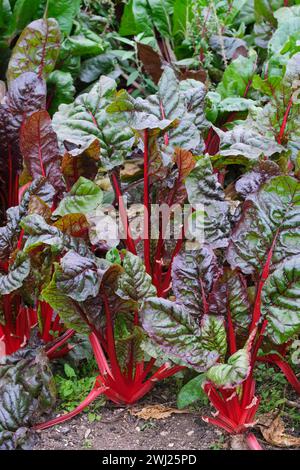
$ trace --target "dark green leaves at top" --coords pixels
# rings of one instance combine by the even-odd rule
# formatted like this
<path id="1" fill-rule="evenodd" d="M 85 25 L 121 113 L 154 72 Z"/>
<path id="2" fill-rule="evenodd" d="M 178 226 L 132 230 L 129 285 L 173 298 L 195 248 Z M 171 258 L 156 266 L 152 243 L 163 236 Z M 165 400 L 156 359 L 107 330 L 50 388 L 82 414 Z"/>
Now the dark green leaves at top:
<path id="1" fill-rule="evenodd" d="M 267 331 L 272 340 L 277 344 L 281 344 L 285 343 L 297 335 L 300 331 L 300 305 L 299 301 L 300 295 L 300 260 L 298 255 L 282 262 L 277 268 L 269 277 L 264 285 L 262 293 L 262 306 L 261 311 L 268 321 L 267 327 Z"/>
<path id="2" fill-rule="evenodd" d="M 271 270 L 280 262 L 288 256 L 299 255 L 300 249 L 300 182 L 293 178 L 288 176 L 277 176 L 264 184 L 258 192 L 251 195 L 247 198 L 243 208 L 243 214 L 232 235 L 227 254 L 227 258 L 232 267 L 238 267 L 245 273 L 261 273 L 269 252 L 274 243 L 271 264 Z"/>
<path id="3" fill-rule="evenodd" d="M 62 153 L 65 150 L 64 141 L 74 144 L 73 149 L 68 152 L 73 156 L 79 155 L 90 147 L 93 143 L 99 142 L 101 150 L 101 163 L 105 168 L 110 169 L 117 165 L 120 165 L 125 157 L 132 147 L 135 139 L 132 131 L 121 113 L 108 114 L 105 109 L 114 99 L 116 87 L 116 82 L 110 78 L 102 76 L 89 92 L 80 95 L 75 99 L 74 103 L 68 105 L 62 104 L 53 118 L 53 127 L 57 134 Z"/>
<path id="4" fill-rule="evenodd" d="M 149 14 L 149 9 L 147 0 L 129 0 L 125 6 L 124 11 L 121 22 L 119 33 L 124 36 L 129 35 L 136 34 L 140 32 L 146 32 L 146 34 L 152 34 L 151 21 Z"/>
<path id="5" fill-rule="evenodd" d="M 216 91 L 220 94 L 222 99 L 230 97 L 246 97 L 249 91 L 252 79 L 255 73 L 256 69 L 256 65 L 257 57 L 255 53 L 251 53 L 249 57 L 245 57 L 241 55 L 231 62 L 225 70 L 223 75 L 222 80 L 217 87 Z"/>
<path id="6" fill-rule="evenodd" d="M 58 193 L 64 191 L 64 184 L 62 177 L 58 144 L 56 135 L 51 126 L 51 119 L 46 110 L 41 111 L 37 111 L 27 118 L 23 124 L 21 130 L 20 145 L 26 166 L 32 178 L 36 178 L 40 176 L 46 177 L 55 189 Z"/>
<path id="7" fill-rule="evenodd" d="M 59 53 L 60 43 L 60 32 L 58 24 L 54 18 L 48 19 L 40 19 L 32 22 L 24 29 L 15 46 L 9 64 L 7 74 L 7 78 L 9 82 L 16 78 L 24 72 L 32 71 L 36 73 L 41 77 L 46 78 L 54 68 Z"/>
<path id="8" fill-rule="evenodd" d="M 48 5 L 48 17 L 57 19 L 60 29 L 64 34 L 69 35 L 71 31 L 74 19 L 80 10 L 81 0 L 49 0 Z"/>
<path id="9" fill-rule="evenodd" d="M 2 20 L 2 17 L 5 23 L 1 26 L 1 19 L 0 22 L 0 27 L 6 26 L 7 28 L 5 35 L 7 38 L 9 42 L 22 31 L 37 15 L 40 2 L 40 0 L 16 0 L 15 2 L 11 2 L 8 0 L 2 0 L 0 3 L 0 16 Z M 8 9 L 10 9 L 9 3 L 14 4 L 13 9 L 10 16 L 8 14 Z M 3 9 L 1 11 L 1 3 Z"/>
<path id="10" fill-rule="evenodd" d="M 124 273 L 119 277 L 117 295 L 124 299 L 131 299 L 135 301 L 141 302 L 149 297 L 156 295 L 156 289 L 152 284 L 152 280 L 150 275 L 146 273 L 144 264 L 140 257 L 136 256 L 129 252 L 126 252 L 123 262 Z"/>
<path id="11" fill-rule="evenodd" d="M 151 339 L 166 353 L 172 357 L 179 359 L 183 363 L 192 368 L 200 372 L 206 370 L 216 362 L 220 354 L 216 349 L 210 350 L 206 349 L 201 343 L 201 329 L 191 315 L 181 306 L 168 300 L 154 297 L 150 297 L 144 303 L 142 310 L 142 323 L 144 328 Z"/>

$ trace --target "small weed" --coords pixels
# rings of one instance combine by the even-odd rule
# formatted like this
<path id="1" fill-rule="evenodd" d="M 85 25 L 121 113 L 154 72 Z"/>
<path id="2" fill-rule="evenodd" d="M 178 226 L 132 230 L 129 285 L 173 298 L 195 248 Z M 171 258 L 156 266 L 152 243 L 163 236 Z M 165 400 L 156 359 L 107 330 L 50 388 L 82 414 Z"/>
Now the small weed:
<path id="1" fill-rule="evenodd" d="M 221 435 L 218 440 L 213 443 L 209 448 L 211 450 L 223 450 L 225 441 L 225 436 Z"/>
<path id="2" fill-rule="evenodd" d="M 95 369 L 95 365 L 91 363 L 93 361 L 86 361 L 80 368 L 75 369 L 67 363 L 64 364 L 64 374 L 56 374 L 55 379 L 57 389 L 58 397 L 61 401 L 59 408 L 63 411 L 72 411 L 88 394 L 94 385 L 96 377 Z M 91 423 L 102 418 L 95 412 L 104 405 L 105 399 L 99 398 L 88 410 L 88 418 Z"/>

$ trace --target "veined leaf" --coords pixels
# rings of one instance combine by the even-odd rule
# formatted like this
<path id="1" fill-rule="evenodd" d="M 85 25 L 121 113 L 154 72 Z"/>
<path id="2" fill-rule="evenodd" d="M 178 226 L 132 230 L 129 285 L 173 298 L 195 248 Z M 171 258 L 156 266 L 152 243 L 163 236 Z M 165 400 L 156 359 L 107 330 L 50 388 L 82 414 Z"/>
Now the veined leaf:
<path id="1" fill-rule="evenodd" d="M 98 294 L 103 276 L 107 273 L 111 266 L 109 262 L 105 260 L 96 258 L 86 258 L 71 250 L 60 260 L 60 268 L 57 272 L 56 277 L 56 285 L 62 292 L 78 302 L 83 302 L 89 297 L 94 297 Z"/>
<path id="2" fill-rule="evenodd" d="M 145 299 L 156 295 L 156 289 L 152 284 L 152 280 L 150 275 L 146 273 L 144 264 L 140 257 L 136 256 L 129 252 L 127 252 L 123 260 L 123 265 L 124 271 L 119 278 L 118 283 L 117 295 L 125 300 L 130 299 L 141 302 Z"/>
<path id="3" fill-rule="evenodd" d="M 228 212 L 229 210 L 222 187 L 218 182 L 217 177 L 213 172 L 211 162 L 209 156 L 199 157 L 195 167 L 186 179 L 186 187 L 189 201 L 195 210 L 199 210 L 204 211 L 204 218 L 203 222 L 204 234 L 204 242 L 211 245 L 214 248 L 226 246 L 228 242 L 229 226 Z"/>
<path id="4" fill-rule="evenodd" d="M 15 262 L 10 268 L 7 275 L 0 274 L 0 295 L 9 294 L 15 290 L 19 289 L 22 286 L 23 282 L 29 274 L 30 270 L 30 261 L 29 257 L 20 252 L 17 257 Z"/>
<path id="5" fill-rule="evenodd" d="M 230 316 L 232 323 L 244 328 L 250 323 L 250 304 L 247 291 L 246 281 L 238 271 L 225 268 L 223 273 L 217 280 L 214 285 L 209 297 L 209 312 L 216 315 L 221 315 L 226 319 Z"/>
<path id="6" fill-rule="evenodd" d="M 89 148 L 96 141 L 100 142 L 101 152 L 101 163 L 105 168 L 110 169 L 122 163 L 124 158 L 130 150 L 134 142 L 134 136 L 132 131 L 119 113 L 111 114 L 107 114 L 105 109 L 113 100 L 115 93 L 116 85 L 115 81 L 107 77 L 102 76 L 97 84 L 95 84 L 89 93 L 82 94 L 75 99 L 74 103 L 67 105 L 63 104 L 59 107 L 59 111 L 53 116 L 53 127 L 57 134 L 62 152 L 64 149 L 64 140 L 73 144 L 76 147 L 68 152 L 73 156 L 81 154 Z"/>
<path id="7" fill-rule="evenodd" d="M 32 434 L 29 428 L 33 426 L 44 412 L 49 412 L 55 403 L 55 386 L 48 360 L 44 352 L 40 349 L 35 349 L 24 348 L 11 355 L 0 358 L 0 450 L 29 449 L 32 443 Z"/>
<path id="8" fill-rule="evenodd" d="M 211 351 L 217 351 L 221 359 L 224 358 L 227 350 L 227 336 L 226 332 L 224 319 L 222 316 L 212 315 L 207 315 L 205 314 L 202 318 L 200 323 L 201 333 L 201 344 L 204 349 Z"/>
<path id="9" fill-rule="evenodd" d="M 154 297 L 150 297 L 144 302 L 142 310 L 142 321 L 143 327 L 151 339 L 166 353 L 179 358 L 182 362 L 200 372 L 206 370 L 210 367 L 217 361 L 219 354 L 216 350 L 210 351 L 204 348 L 201 343 L 201 332 L 200 328 L 191 315 L 181 306 L 168 300 Z"/>
<path id="10" fill-rule="evenodd" d="M 46 222 L 40 215 L 35 214 L 33 215 L 29 215 L 23 218 L 21 222 L 21 226 L 25 231 L 29 235 L 25 243 L 24 248 L 25 252 L 29 252 L 41 245 L 49 245 L 53 251 L 59 253 L 63 252 L 65 250 L 73 249 L 81 255 L 84 256 L 91 256 L 91 252 L 85 243 L 80 238 L 76 238 L 64 233 L 56 227 L 48 224 Z"/>
<path id="11" fill-rule="evenodd" d="M 54 216 L 63 216 L 69 214 L 75 213 L 79 213 L 83 214 L 90 213 L 96 210 L 101 204 L 103 200 L 103 194 L 101 189 L 92 181 L 81 176 L 74 185 L 71 190 L 61 201 L 57 209 L 53 213 Z"/>
<path id="12" fill-rule="evenodd" d="M 65 294 L 58 288 L 56 284 L 58 274 L 60 268 L 56 266 L 56 271 L 52 278 L 51 282 L 46 286 L 41 293 L 42 299 L 46 301 L 53 309 L 53 310 L 57 312 L 67 328 L 71 328 L 80 333 L 84 334 L 88 334 L 90 330 L 87 324 L 84 319 L 80 315 L 79 310 L 76 304 L 70 297 Z"/>
<path id="13" fill-rule="evenodd" d="M 181 253 L 175 257 L 172 266 L 172 288 L 178 304 L 183 305 L 190 314 L 199 319 L 204 312 L 208 294 L 218 273 L 217 259 L 211 248 L 205 246 L 200 250 Z"/>
<path id="14" fill-rule="evenodd" d="M 51 119 L 47 111 L 37 111 L 24 121 L 21 129 L 20 146 L 27 167 L 33 179 L 41 176 L 46 177 L 51 184 L 59 192 L 63 192 L 64 186 L 60 165 L 59 149 L 56 135 L 51 126 Z"/>
<path id="15" fill-rule="evenodd" d="M 54 68 L 59 53 L 60 43 L 60 32 L 57 21 L 51 17 L 50 19 L 42 19 L 36 20 L 31 23 L 24 29 L 15 46 L 9 64 L 7 74 L 7 78 L 9 82 L 16 78 L 24 72 L 34 72 L 45 79 Z"/>
<path id="16" fill-rule="evenodd" d="M 249 352 L 245 349 L 241 349 L 228 358 L 227 364 L 218 364 L 213 366 L 207 371 L 206 375 L 207 379 L 211 382 L 217 387 L 224 389 L 229 389 L 234 388 L 242 383 L 247 377 L 250 371 L 250 356 Z"/>
<path id="17" fill-rule="evenodd" d="M 262 293 L 262 304 L 261 311 L 268 321 L 267 327 L 267 331 L 272 340 L 277 344 L 284 344 L 300 332 L 300 306 L 299 302 L 300 294 L 300 260 L 298 255 L 282 262 L 269 277 L 264 285 Z"/>
<path id="18" fill-rule="evenodd" d="M 299 254 L 300 246 L 300 182 L 293 178 L 288 176 L 276 176 L 262 186 L 258 193 L 250 194 L 244 203 L 243 214 L 232 235 L 227 254 L 227 258 L 232 267 L 239 267 L 245 274 L 254 273 L 261 273 L 269 252 L 272 246 L 271 270 L 280 262 L 287 257 Z"/>

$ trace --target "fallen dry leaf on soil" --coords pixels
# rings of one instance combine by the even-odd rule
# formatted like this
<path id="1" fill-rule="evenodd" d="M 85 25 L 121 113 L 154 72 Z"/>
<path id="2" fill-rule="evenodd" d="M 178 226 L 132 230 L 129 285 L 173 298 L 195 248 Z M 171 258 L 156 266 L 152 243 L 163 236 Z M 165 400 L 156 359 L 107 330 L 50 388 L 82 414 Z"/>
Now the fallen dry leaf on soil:
<path id="1" fill-rule="evenodd" d="M 274 418 L 274 415 L 266 414 L 259 417 L 258 425 L 263 436 L 266 441 L 271 444 L 280 447 L 289 447 L 300 446 L 300 437 L 293 436 L 285 433 L 285 427 L 283 421 L 279 415 Z"/>
<path id="2" fill-rule="evenodd" d="M 175 408 L 169 407 L 165 407 L 167 406 L 156 404 L 158 405 L 151 405 L 144 407 L 141 409 L 134 408 L 129 410 L 129 413 L 134 416 L 136 416 L 145 420 L 156 419 L 164 419 L 169 417 L 173 414 L 177 414 L 186 413 L 188 412 L 184 410 L 179 410 Z"/>

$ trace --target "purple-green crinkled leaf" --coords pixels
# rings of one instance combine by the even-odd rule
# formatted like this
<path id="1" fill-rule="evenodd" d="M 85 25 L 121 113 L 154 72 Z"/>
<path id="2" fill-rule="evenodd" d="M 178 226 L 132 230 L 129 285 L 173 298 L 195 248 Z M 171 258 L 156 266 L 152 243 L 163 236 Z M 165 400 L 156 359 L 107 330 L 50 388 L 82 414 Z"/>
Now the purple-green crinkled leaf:
<path id="1" fill-rule="evenodd" d="M 41 77 L 46 78 L 54 68 L 59 53 L 61 36 L 59 27 L 57 21 L 53 18 L 47 19 L 39 19 L 32 22 L 24 29 L 17 42 L 13 50 L 8 67 L 7 74 L 7 79 L 10 82 L 19 76 L 24 72 L 34 72 Z"/>
<path id="2" fill-rule="evenodd" d="M 172 266 L 172 288 L 176 299 L 176 303 L 183 305 L 188 312 L 196 318 L 201 316 L 204 312 L 203 307 L 203 299 L 206 303 L 206 298 L 218 273 L 217 259 L 212 249 L 205 245 L 201 250 L 189 251 L 185 251 L 177 255 L 174 259 Z"/>
<path id="3" fill-rule="evenodd" d="M 27 349 L 22 349 L 10 356 L 5 356 L 0 359 L 0 450 L 28 449 L 32 444 L 32 439 L 33 432 L 30 428 L 39 420 L 42 414 L 51 410 L 55 403 L 55 385 L 47 357 L 41 349 Z"/>
<path id="4" fill-rule="evenodd" d="M 257 192 L 262 185 L 274 176 L 280 175 L 280 169 L 278 165 L 274 162 L 270 160 L 265 160 L 267 161 L 262 161 L 250 171 L 246 173 L 239 178 L 235 184 L 235 189 L 241 196 L 245 198 L 252 193 Z"/>
<path id="5" fill-rule="evenodd" d="M 195 167 L 191 172 L 186 179 L 186 188 L 188 195 L 188 199 L 190 203 L 196 211 L 204 211 L 204 217 L 202 222 L 203 228 L 204 243 L 208 244 L 213 248 L 218 248 L 227 246 L 230 226 L 228 217 L 229 213 L 229 207 L 223 190 L 217 178 L 213 171 L 212 165 L 209 156 L 203 156 L 198 159 Z"/>
<path id="6" fill-rule="evenodd" d="M 166 67 L 159 81 L 157 94 L 148 96 L 146 99 L 140 98 L 134 99 L 124 90 L 120 91 L 113 102 L 107 109 L 109 113 L 124 112 L 131 126 L 135 129 L 139 130 L 146 129 L 166 129 L 171 123 L 176 122 L 176 125 L 168 129 L 168 146 L 166 147 L 162 141 L 160 142 L 161 150 L 165 155 L 169 155 L 174 151 L 174 147 L 179 147 L 186 150 L 202 150 L 203 142 L 201 138 L 200 131 L 206 124 L 203 110 L 204 106 L 205 89 L 202 83 L 187 80 L 179 83 L 174 72 L 170 67 Z"/>
<path id="7" fill-rule="evenodd" d="M 201 346 L 210 351 L 216 351 L 220 354 L 220 358 L 224 358 L 227 350 L 227 336 L 224 319 L 222 316 L 213 315 L 209 315 L 205 314 L 202 318 L 200 323 L 201 333 Z"/>
<path id="8" fill-rule="evenodd" d="M 27 214 L 29 204 L 31 196 L 38 194 L 42 199 L 43 193 L 43 187 L 45 184 L 45 180 L 41 179 L 35 180 L 25 192 L 23 196 L 19 206 L 12 207 L 7 210 L 6 214 L 6 218 L 7 222 L 5 226 L 0 227 L 0 260 L 4 260 L 9 258 L 10 254 L 16 246 L 19 234 L 21 230 L 20 223 L 21 219 Z"/>
<path id="9" fill-rule="evenodd" d="M 220 138 L 220 149 L 221 147 L 220 155 L 228 157 L 229 156 L 237 156 L 235 157 L 244 156 L 249 160 L 249 164 L 253 164 L 257 163 L 260 156 L 263 155 L 269 157 L 277 153 L 280 153 L 285 149 L 276 142 L 274 138 L 268 136 L 263 132 L 259 132 L 259 129 L 255 128 L 254 122 L 250 117 L 242 124 L 236 125 L 233 129 L 226 132 L 214 127 L 214 129 Z"/>
<path id="10" fill-rule="evenodd" d="M 81 302 L 85 301 L 89 297 L 94 297 L 98 294 L 103 276 L 108 272 L 112 264 L 103 259 L 94 258 L 94 259 L 81 256 L 76 252 L 71 250 L 60 260 L 60 269 L 57 273 L 56 280 L 56 287 L 74 300 Z"/>
<path id="11" fill-rule="evenodd" d="M 262 304 L 261 311 L 268 321 L 267 328 L 268 334 L 274 343 L 279 344 L 286 343 L 300 332 L 300 258 L 299 255 L 283 261 L 269 277 L 264 285 L 262 292 Z"/>
<path id="12" fill-rule="evenodd" d="M 278 176 L 265 183 L 257 193 L 251 195 L 246 199 L 242 211 L 242 215 L 233 232 L 227 253 L 227 260 L 233 268 L 238 267 L 246 274 L 261 272 L 267 260 L 268 254 L 273 244 L 273 253 L 271 263 L 271 270 L 286 257 L 300 254 L 300 182 L 290 176 Z"/>
<path id="13" fill-rule="evenodd" d="M 11 265 L 7 274 L 0 274 L 0 295 L 4 295 L 9 294 L 14 291 L 18 289 L 22 286 L 24 280 L 28 277 L 30 270 L 30 260 L 28 256 L 21 252 L 19 252 L 15 261 L 12 266 Z"/>
<path id="14" fill-rule="evenodd" d="M 127 252 L 123 260 L 123 265 L 124 271 L 118 279 L 118 287 L 116 292 L 118 296 L 125 300 L 131 300 L 140 302 L 149 297 L 152 297 L 156 295 L 156 290 L 152 283 L 151 276 L 146 272 L 144 264 L 140 257 L 136 256 L 129 252 Z"/>
<path id="15" fill-rule="evenodd" d="M 21 226 L 25 231 L 29 235 L 25 243 L 24 248 L 25 252 L 30 252 L 35 248 L 42 245 L 49 245 L 53 251 L 60 253 L 71 249 L 83 256 L 93 256 L 89 249 L 82 239 L 73 237 L 63 232 L 56 227 L 48 224 L 43 218 L 43 217 L 37 214 L 28 215 L 22 219 Z"/>
<path id="16" fill-rule="evenodd" d="M 166 353 L 181 360 L 185 364 L 200 372 L 206 370 L 214 364 L 219 357 L 218 351 L 214 349 L 211 351 L 202 346 L 201 341 L 201 331 L 199 326 L 190 314 L 182 306 L 163 298 L 150 297 L 144 302 L 141 313 L 143 327 L 151 339 Z"/>
<path id="17" fill-rule="evenodd" d="M 77 333 L 88 334 L 91 332 L 85 318 L 82 317 L 82 310 L 78 304 L 61 290 L 56 286 L 57 278 L 60 274 L 60 267 L 56 266 L 55 272 L 49 284 L 42 290 L 41 295 L 42 299 L 47 302 L 60 317 L 63 320 L 65 327 L 74 329 Z"/>
<path id="18" fill-rule="evenodd" d="M 69 151 L 70 155 L 76 156 L 88 149 L 95 142 L 100 143 L 99 154 L 101 149 L 101 164 L 107 169 L 111 169 L 115 166 L 121 164 L 131 149 L 135 140 L 134 133 L 128 125 L 123 113 L 116 113 L 110 114 L 106 112 L 106 107 L 113 101 L 116 90 L 116 82 L 112 79 L 108 77 L 102 76 L 89 92 L 79 95 L 71 105 L 62 104 L 59 108 L 58 112 L 53 115 L 53 127 L 57 134 L 61 150 L 64 153 L 64 142 L 68 142 L 74 145 L 74 149 Z"/>
<path id="19" fill-rule="evenodd" d="M 209 297 L 209 312 L 215 315 L 222 315 L 225 319 L 230 317 L 234 325 L 245 327 L 249 324 L 251 311 L 250 310 L 250 303 L 248 297 L 246 282 L 241 274 L 236 270 L 232 270 L 229 268 L 225 268 L 223 273 L 217 280 L 214 285 Z"/>

